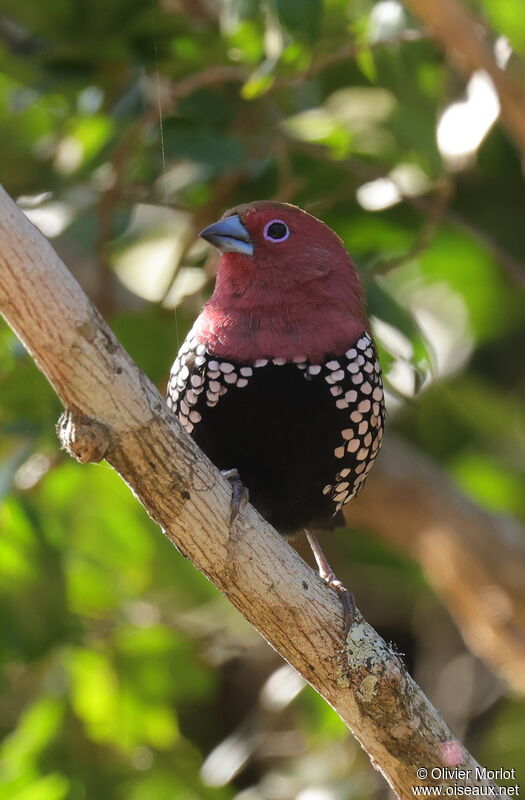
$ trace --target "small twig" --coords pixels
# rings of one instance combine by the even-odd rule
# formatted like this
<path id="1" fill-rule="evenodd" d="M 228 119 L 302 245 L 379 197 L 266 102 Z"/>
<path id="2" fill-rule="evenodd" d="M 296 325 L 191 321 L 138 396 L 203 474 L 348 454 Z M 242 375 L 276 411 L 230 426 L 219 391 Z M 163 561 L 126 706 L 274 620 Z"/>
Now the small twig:
<path id="1" fill-rule="evenodd" d="M 314 60 L 307 73 L 307 77 L 318 74 L 326 69 L 349 60 L 353 60 L 362 53 L 367 51 L 396 46 L 405 43 L 418 42 L 428 38 L 428 33 L 419 29 L 406 29 L 392 37 L 366 42 L 351 42 L 346 44 L 338 50 L 333 53 L 325 54 Z"/>
<path id="2" fill-rule="evenodd" d="M 489 234 L 464 217 L 458 212 L 447 205 L 447 196 L 443 195 L 443 210 L 426 196 L 411 196 L 401 194 L 401 200 L 426 217 L 435 217 L 437 226 L 439 226 L 440 217 L 458 228 L 468 232 L 481 242 L 493 255 L 510 278 L 521 287 L 525 287 L 525 265 L 506 250 Z M 294 140 L 294 147 L 298 149 L 349 173 L 360 183 L 386 177 L 389 171 L 386 167 L 376 164 L 368 164 L 354 157 L 335 161 L 323 146 Z M 345 185 L 335 190 L 323 200 L 309 204 L 309 209 L 325 208 L 344 199 L 350 193 L 355 193 L 355 185 Z M 436 231 L 431 224 L 429 229 L 421 236 L 428 237 L 427 247 Z M 414 257 L 413 248 L 406 254 L 399 256 L 403 263 Z M 418 249 L 418 255 L 425 249 L 419 245 L 423 242 L 420 237 L 414 247 Z M 452 192 L 453 183 L 447 191 Z M 387 262 L 390 270 L 392 262 Z"/>
<path id="3" fill-rule="evenodd" d="M 289 142 L 281 136 L 276 139 L 274 153 L 277 166 L 278 182 L 278 188 L 274 199 L 280 202 L 292 202 L 296 194 L 300 191 L 304 184 L 304 179 L 294 176 L 292 163 L 289 150 Z"/>
<path id="4" fill-rule="evenodd" d="M 119 200 L 117 191 L 113 187 L 105 191 L 101 192 L 97 208 L 98 226 L 98 233 L 96 242 L 97 262 L 97 280 L 95 294 L 97 304 L 106 320 L 112 317 L 115 311 L 115 294 L 114 275 L 112 269 L 110 251 L 110 245 L 113 235 L 113 224 L 114 216 Z"/>
<path id="5" fill-rule="evenodd" d="M 177 259 L 173 265 L 169 282 L 160 302 L 164 303 L 172 290 L 180 270 L 188 254 L 191 249 L 200 230 L 213 219 L 224 211 L 237 187 L 244 177 L 244 173 L 236 172 L 215 181 L 212 195 L 206 203 L 194 212 L 182 246 L 179 251 Z"/>
<path id="6" fill-rule="evenodd" d="M 430 245 L 441 224 L 448 214 L 448 204 L 452 195 L 453 183 L 445 178 L 437 183 L 435 192 L 432 198 L 428 203 L 428 210 L 422 226 L 412 246 L 400 256 L 375 264 L 373 270 L 374 274 L 385 274 L 396 268 L 413 260 L 426 251 Z M 411 198 L 402 194 L 403 201 L 408 203 Z"/>
<path id="7" fill-rule="evenodd" d="M 495 238 L 454 210 L 449 208 L 446 212 L 445 217 L 456 227 L 469 233 L 485 246 L 493 255 L 513 282 L 525 289 L 525 264 L 516 258 L 500 245 Z"/>

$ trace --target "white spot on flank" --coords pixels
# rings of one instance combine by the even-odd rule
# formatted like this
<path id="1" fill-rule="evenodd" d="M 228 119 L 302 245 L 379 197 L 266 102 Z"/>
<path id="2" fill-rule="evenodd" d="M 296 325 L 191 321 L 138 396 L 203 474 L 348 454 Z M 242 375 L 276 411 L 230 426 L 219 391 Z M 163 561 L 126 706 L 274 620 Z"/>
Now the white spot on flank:
<path id="1" fill-rule="evenodd" d="M 356 361 L 352 361 L 354 362 L 349 363 L 347 367 L 347 369 L 350 373 L 354 373 L 359 372 L 359 366 Z"/>
<path id="2" fill-rule="evenodd" d="M 363 399 L 358 405 L 358 409 L 360 412 L 365 413 L 369 411 L 371 407 L 371 404 L 369 399 Z"/>
<path id="3" fill-rule="evenodd" d="M 211 360 L 210 362 L 209 360 L 208 366 L 209 370 L 216 371 L 217 371 L 221 368 L 219 368 L 219 364 L 217 361 L 213 360 Z"/>
<path id="4" fill-rule="evenodd" d="M 281 357 L 277 357 L 279 358 L 274 358 L 272 361 L 273 364 L 278 366 L 286 364 L 287 360 L 288 359 Z"/>
<path id="5" fill-rule="evenodd" d="M 323 495 L 325 495 L 329 493 L 332 489 L 332 485 L 329 484 L 325 486 L 322 491 Z"/>
<path id="6" fill-rule="evenodd" d="M 224 373 L 231 373 L 233 372 L 235 368 L 233 364 L 226 362 L 224 362 L 220 364 L 220 370 Z"/>
<path id="7" fill-rule="evenodd" d="M 351 390 L 345 393 L 345 399 L 350 403 L 354 403 L 357 398 L 357 391 L 355 390 Z"/>
<path id="8" fill-rule="evenodd" d="M 231 373 L 225 374 L 224 379 L 226 383 L 230 384 L 234 384 L 238 381 L 237 374 L 235 372 Z"/>
<path id="9" fill-rule="evenodd" d="M 357 460 L 363 460 L 367 457 L 369 452 L 368 448 L 362 448 L 357 452 L 356 456 Z"/>
<path id="10" fill-rule="evenodd" d="M 369 425 L 369 424 L 367 420 L 363 420 L 359 425 L 358 429 L 358 433 L 361 437 L 362 436 L 368 431 Z"/>
<path id="11" fill-rule="evenodd" d="M 331 373 L 331 378 L 335 381 L 339 381 L 343 380 L 344 376 L 344 371 L 342 370 L 338 370 L 336 371 Z"/>
<path id="12" fill-rule="evenodd" d="M 354 384 L 358 385 L 363 382 L 363 376 L 361 372 L 356 373 L 358 374 L 352 375 L 351 379 Z"/>
<path id="13" fill-rule="evenodd" d="M 350 414 L 350 419 L 354 422 L 361 422 L 363 418 L 362 413 L 356 410 Z"/>
<path id="14" fill-rule="evenodd" d="M 343 446 L 339 446 L 341 447 L 337 447 L 334 451 L 334 454 L 336 458 L 343 458 L 343 457 L 345 453 L 345 449 Z"/>
<path id="15" fill-rule="evenodd" d="M 254 363 L 254 367 L 258 368 L 259 367 L 263 367 L 267 365 L 268 363 L 268 359 L 257 359 Z"/>
<path id="16" fill-rule="evenodd" d="M 343 391 L 341 386 L 337 385 L 330 387 L 330 391 L 333 396 L 336 397 L 341 394 L 342 394 Z"/>
<path id="17" fill-rule="evenodd" d="M 327 369 L 332 370 L 336 370 L 340 369 L 340 365 L 338 361 L 334 360 L 332 360 L 326 364 Z"/>
<path id="18" fill-rule="evenodd" d="M 212 380 L 211 380 L 208 385 L 211 392 L 218 393 L 221 385 L 218 381 Z"/>
<path id="19" fill-rule="evenodd" d="M 237 380 L 237 384 L 236 384 L 238 388 L 243 388 L 248 385 L 248 380 L 244 378 L 240 378 Z"/>
<path id="20" fill-rule="evenodd" d="M 349 469 L 344 469 L 339 473 L 339 477 L 344 478 L 348 476 L 350 474 L 351 470 Z"/>
<path id="21" fill-rule="evenodd" d="M 190 411 L 189 418 L 191 422 L 196 423 L 200 421 L 201 421 L 201 414 L 195 410 L 191 410 L 193 411 Z"/>
<path id="22" fill-rule="evenodd" d="M 240 374 L 244 377 L 249 377 L 253 375 L 253 371 L 251 367 L 241 367 L 240 372 Z"/>
<path id="23" fill-rule="evenodd" d="M 344 409 L 348 408 L 348 402 L 344 399 L 340 399 L 336 401 L 336 407 L 340 409 Z"/>
<path id="24" fill-rule="evenodd" d="M 320 373 L 321 371 L 321 366 L 319 365 L 312 365 L 308 367 L 308 373 L 312 375 L 316 375 Z"/>
<path id="25" fill-rule="evenodd" d="M 368 381 L 364 383 L 363 383 L 360 391 L 365 394 L 369 394 L 372 390 L 372 388 L 369 382 Z"/>
<path id="26" fill-rule="evenodd" d="M 359 449 L 360 445 L 360 441 L 358 439 L 354 439 L 348 443 L 347 446 L 347 451 L 353 453 L 357 451 Z"/>
<path id="27" fill-rule="evenodd" d="M 346 440 L 350 440 L 354 437 L 354 433 L 353 429 L 352 429 L 346 428 L 348 429 L 344 429 L 341 433 L 342 437 Z"/>
<path id="28" fill-rule="evenodd" d="M 356 358 L 357 354 L 357 353 L 356 349 L 352 348 L 347 351 L 346 350 L 345 356 L 349 359 L 347 360 L 352 360 Z"/>

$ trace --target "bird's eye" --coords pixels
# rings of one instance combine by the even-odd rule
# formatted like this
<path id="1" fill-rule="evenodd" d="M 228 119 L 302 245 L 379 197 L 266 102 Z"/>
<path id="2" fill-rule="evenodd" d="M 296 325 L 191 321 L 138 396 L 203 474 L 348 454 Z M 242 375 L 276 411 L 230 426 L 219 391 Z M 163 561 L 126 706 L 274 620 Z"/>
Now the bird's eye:
<path id="1" fill-rule="evenodd" d="M 289 237 L 290 233 L 288 226 L 280 220 L 272 220 L 265 225 L 263 234 L 265 239 L 275 242 L 281 242 L 285 240 Z"/>

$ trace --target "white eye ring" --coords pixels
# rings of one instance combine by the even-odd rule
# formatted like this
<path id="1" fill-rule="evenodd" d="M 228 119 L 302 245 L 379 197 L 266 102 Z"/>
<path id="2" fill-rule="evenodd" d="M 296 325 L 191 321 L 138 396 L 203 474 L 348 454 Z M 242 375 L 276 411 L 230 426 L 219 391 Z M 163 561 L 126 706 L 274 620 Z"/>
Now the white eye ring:
<path id="1" fill-rule="evenodd" d="M 290 236 L 290 231 L 287 225 L 281 220 L 277 219 L 273 219 L 265 225 L 263 233 L 265 239 L 274 243 L 279 243 L 284 241 Z M 283 230 L 273 231 L 278 235 L 272 235 L 271 230 L 272 226 L 282 226 Z"/>

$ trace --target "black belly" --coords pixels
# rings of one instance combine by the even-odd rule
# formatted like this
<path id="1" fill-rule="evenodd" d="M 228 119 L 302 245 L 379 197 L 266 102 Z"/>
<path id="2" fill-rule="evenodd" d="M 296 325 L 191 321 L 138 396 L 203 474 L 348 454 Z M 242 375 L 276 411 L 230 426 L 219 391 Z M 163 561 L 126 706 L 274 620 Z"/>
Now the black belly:
<path id="1" fill-rule="evenodd" d="M 365 332 L 342 356 L 327 355 L 320 365 L 308 362 L 284 363 L 282 359 L 261 359 L 250 365 L 221 360 L 206 351 L 190 333 L 173 366 L 168 387 L 168 402 L 182 424 L 220 470 L 237 469 L 255 507 L 281 534 L 290 535 L 305 527 L 335 527 L 340 522 L 342 506 L 360 490 L 377 454 L 382 435 L 383 409 L 380 369 L 371 338 Z"/>
<path id="2" fill-rule="evenodd" d="M 228 390 L 212 409 L 201 401 L 196 407 L 203 417 L 192 432 L 192 436 L 219 469 L 237 468 L 243 483 L 249 490 L 251 502 L 270 523 L 283 534 L 291 534 L 305 527 L 317 525 L 334 526 L 335 505 L 322 491 L 324 486 L 332 482 L 339 467 L 333 453 L 341 439 L 341 416 L 324 380 L 313 378 L 308 380 L 295 364 L 270 365 L 256 370 L 245 388 Z"/>

